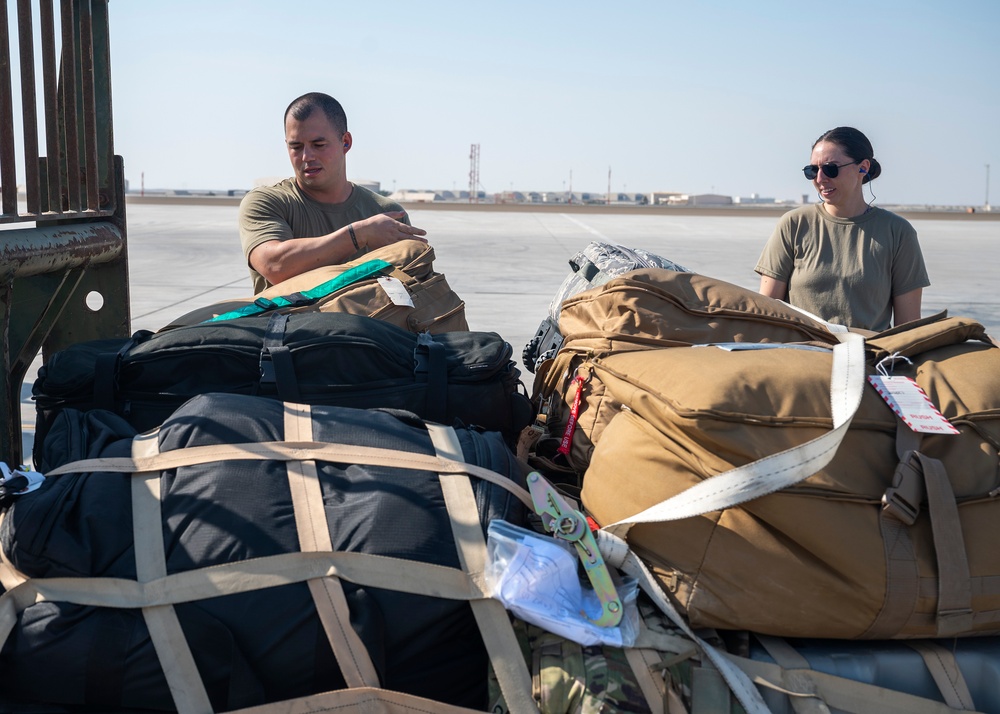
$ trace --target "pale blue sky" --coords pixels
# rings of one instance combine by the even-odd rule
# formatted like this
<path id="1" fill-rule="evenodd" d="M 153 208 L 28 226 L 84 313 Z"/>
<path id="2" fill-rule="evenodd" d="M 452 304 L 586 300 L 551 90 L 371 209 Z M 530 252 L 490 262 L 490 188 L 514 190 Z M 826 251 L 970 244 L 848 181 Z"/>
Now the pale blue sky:
<path id="1" fill-rule="evenodd" d="M 257 177 L 289 175 L 280 118 L 288 101 L 307 91 L 326 91 L 343 101 L 355 142 L 347 161 L 351 178 L 379 180 L 384 188 L 468 188 L 470 144 L 481 145 L 480 180 L 485 190 L 565 190 L 571 178 L 575 191 L 606 192 L 610 167 L 612 190 L 706 192 L 796 199 L 812 190 L 800 171 L 818 134 L 837 125 L 855 125 L 871 138 L 884 173 L 873 185 L 879 203 L 982 205 L 986 197 L 986 163 L 994 175 L 991 203 L 1000 203 L 1000 6 L 995 0 L 837 2 L 617 2 L 371 2 L 327 0 L 112 0 L 110 6 L 116 151 L 124 156 L 127 176 L 135 188 L 144 172 L 146 187 L 249 188 Z"/>

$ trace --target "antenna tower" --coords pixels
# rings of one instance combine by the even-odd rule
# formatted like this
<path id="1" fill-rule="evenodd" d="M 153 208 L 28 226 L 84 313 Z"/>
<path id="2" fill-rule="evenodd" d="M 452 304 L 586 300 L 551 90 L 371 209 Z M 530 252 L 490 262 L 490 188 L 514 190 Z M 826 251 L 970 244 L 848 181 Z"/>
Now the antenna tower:
<path id="1" fill-rule="evenodd" d="M 472 144 L 470 152 L 469 192 L 469 203 L 479 203 L 478 191 L 479 185 L 479 180 L 480 144 Z"/>

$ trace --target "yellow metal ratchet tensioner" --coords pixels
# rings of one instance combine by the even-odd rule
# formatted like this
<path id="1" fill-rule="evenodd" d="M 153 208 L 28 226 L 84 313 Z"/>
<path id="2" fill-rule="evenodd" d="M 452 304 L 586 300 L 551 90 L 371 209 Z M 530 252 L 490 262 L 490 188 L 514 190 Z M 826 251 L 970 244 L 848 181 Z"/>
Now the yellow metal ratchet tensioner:
<path id="1" fill-rule="evenodd" d="M 602 614 L 596 620 L 581 610 L 582 615 L 598 626 L 613 627 L 619 624 L 623 615 L 623 607 L 608 570 L 584 515 L 569 505 L 550 483 L 537 472 L 531 472 L 526 479 L 536 512 L 540 515 L 544 525 L 555 537 L 573 544 L 577 551 L 589 580 L 602 606 Z"/>

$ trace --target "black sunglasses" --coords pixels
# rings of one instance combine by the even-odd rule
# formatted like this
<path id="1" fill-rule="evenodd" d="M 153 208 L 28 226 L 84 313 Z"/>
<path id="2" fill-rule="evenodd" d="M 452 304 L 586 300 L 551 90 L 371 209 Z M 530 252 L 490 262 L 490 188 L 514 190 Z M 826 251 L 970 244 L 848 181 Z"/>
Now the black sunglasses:
<path id="1" fill-rule="evenodd" d="M 812 164 L 803 167 L 803 172 L 806 179 L 811 180 L 815 179 L 818 175 L 821 169 L 828 178 L 832 179 L 838 177 L 840 168 L 859 163 L 861 161 L 853 161 L 840 165 L 833 163 L 826 163 L 819 166 Z"/>

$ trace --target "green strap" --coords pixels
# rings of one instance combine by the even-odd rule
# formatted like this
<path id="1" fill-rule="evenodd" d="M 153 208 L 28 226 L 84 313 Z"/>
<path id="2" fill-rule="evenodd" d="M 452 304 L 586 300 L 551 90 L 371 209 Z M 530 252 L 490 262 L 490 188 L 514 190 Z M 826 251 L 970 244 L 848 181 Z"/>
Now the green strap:
<path id="1" fill-rule="evenodd" d="M 212 322 L 235 319 L 242 317 L 255 315 L 280 308 L 293 307 L 311 304 L 316 301 L 348 286 L 379 274 L 387 269 L 393 269 L 392 264 L 375 258 L 352 268 L 312 289 L 270 299 L 262 297 L 258 298 L 252 303 L 239 309 L 218 315 L 203 322 Z"/>

